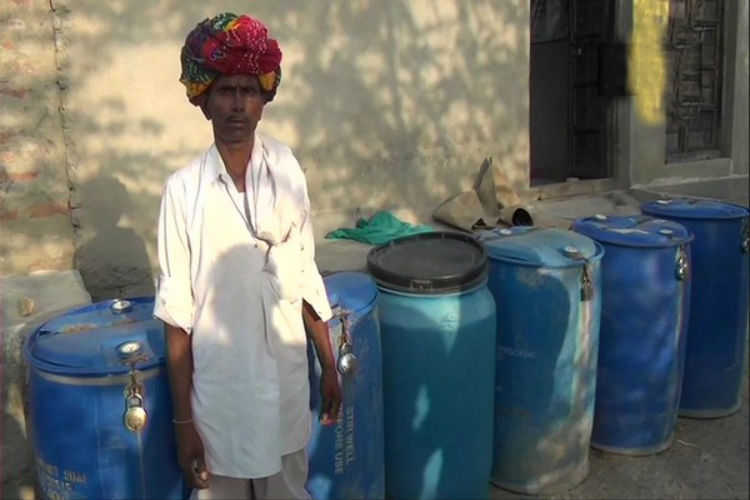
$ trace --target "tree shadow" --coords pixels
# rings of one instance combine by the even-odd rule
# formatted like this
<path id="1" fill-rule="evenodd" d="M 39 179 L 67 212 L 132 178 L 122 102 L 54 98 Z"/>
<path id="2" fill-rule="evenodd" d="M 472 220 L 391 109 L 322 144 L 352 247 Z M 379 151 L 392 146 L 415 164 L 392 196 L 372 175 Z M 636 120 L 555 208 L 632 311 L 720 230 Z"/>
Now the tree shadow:
<path id="1" fill-rule="evenodd" d="M 503 85 L 528 79 L 528 6 L 507 2 L 442 3 L 431 1 L 417 5 L 402 0 L 350 2 L 315 1 L 279 4 L 271 1 L 229 2 L 223 9 L 249 13 L 263 20 L 284 49 L 284 78 L 277 99 L 267 107 L 261 128 L 289 143 L 306 172 L 315 213 L 417 207 L 424 218 L 442 201 L 469 186 L 481 159 L 490 154 L 501 161 L 517 190 L 524 190 L 527 176 L 527 85 Z M 160 188 L 167 177 L 210 143 L 210 129 L 184 98 L 184 90 L 178 81 L 178 54 L 186 34 L 200 20 L 216 13 L 215 8 L 194 3 L 163 2 L 144 4 L 87 1 L 58 3 L 56 15 L 65 34 L 62 73 L 68 85 L 62 90 L 65 121 L 68 126 L 71 180 L 79 203 L 74 204 L 73 216 L 78 222 L 77 247 L 95 231 L 97 204 L 78 188 L 105 169 L 116 174 L 137 201 L 129 224 L 144 240 L 154 265 L 156 217 Z M 134 74 L 133 89 L 112 87 L 110 91 L 81 94 L 100 78 L 120 78 L 123 70 Z M 160 73 L 149 79 L 143 65 L 160 57 L 151 50 L 157 40 L 160 47 L 171 47 L 170 66 L 157 68 Z M 125 66 L 121 53 L 143 54 L 143 61 L 135 59 Z M 174 119 L 194 116 L 194 128 Z M 96 47 L 96 57 L 91 56 L 89 47 Z"/>

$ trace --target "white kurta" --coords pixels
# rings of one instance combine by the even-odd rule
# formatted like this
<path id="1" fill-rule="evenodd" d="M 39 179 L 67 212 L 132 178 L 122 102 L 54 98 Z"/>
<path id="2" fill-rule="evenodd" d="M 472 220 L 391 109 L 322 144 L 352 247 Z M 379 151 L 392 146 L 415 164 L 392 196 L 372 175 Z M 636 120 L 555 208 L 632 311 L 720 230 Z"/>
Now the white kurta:
<path id="1" fill-rule="evenodd" d="M 257 133 L 246 177 L 246 193 L 238 193 L 214 144 L 168 180 L 163 191 L 158 232 L 159 276 L 154 316 L 191 334 L 194 366 L 191 401 L 193 418 L 203 441 L 208 471 L 230 477 L 255 478 L 269 476 L 281 470 L 281 456 L 305 447 L 310 433 L 309 391 L 305 333 L 301 313 L 302 298 L 307 301 L 324 321 L 332 316 L 323 282 L 314 260 L 314 240 L 310 217 L 310 206 L 304 174 L 287 145 Z"/>

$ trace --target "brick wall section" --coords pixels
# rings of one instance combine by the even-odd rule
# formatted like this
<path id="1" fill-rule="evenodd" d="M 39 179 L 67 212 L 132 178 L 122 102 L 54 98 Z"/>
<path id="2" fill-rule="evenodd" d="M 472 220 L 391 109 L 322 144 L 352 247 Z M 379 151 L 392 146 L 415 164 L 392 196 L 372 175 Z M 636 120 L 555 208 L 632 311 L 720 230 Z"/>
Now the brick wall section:
<path id="1" fill-rule="evenodd" d="M 62 270 L 71 268 L 74 248 L 69 203 L 69 184 L 66 169 L 66 156 L 60 112 L 60 97 L 52 13 L 49 0 L 4 0 L 0 5 L 0 276 L 28 273 L 37 270 Z"/>

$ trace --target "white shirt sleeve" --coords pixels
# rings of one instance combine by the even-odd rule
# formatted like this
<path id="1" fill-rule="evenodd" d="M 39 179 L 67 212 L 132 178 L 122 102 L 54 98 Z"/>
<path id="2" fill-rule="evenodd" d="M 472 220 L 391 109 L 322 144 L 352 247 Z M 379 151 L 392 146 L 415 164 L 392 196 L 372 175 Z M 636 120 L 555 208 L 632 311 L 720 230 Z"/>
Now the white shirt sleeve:
<path id="1" fill-rule="evenodd" d="M 192 330 L 194 303 L 190 275 L 190 250 L 186 223 L 185 192 L 177 178 L 173 177 L 167 182 L 162 195 L 158 226 L 158 256 L 160 269 L 155 299 L 154 316 L 171 325 L 181 328 L 190 334 Z"/>
<path id="2" fill-rule="evenodd" d="M 304 209 L 303 221 L 300 227 L 300 231 L 302 243 L 302 258 L 303 262 L 301 283 L 302 287 L 302 297 L 316 312 L 322 321 L 329 321 L 333 316 L 322 277 L 315 261 L 315 244 L 314 233 L 310 213 L 310 203 L 306 188 L 305 188 L 303 205 Z"/>

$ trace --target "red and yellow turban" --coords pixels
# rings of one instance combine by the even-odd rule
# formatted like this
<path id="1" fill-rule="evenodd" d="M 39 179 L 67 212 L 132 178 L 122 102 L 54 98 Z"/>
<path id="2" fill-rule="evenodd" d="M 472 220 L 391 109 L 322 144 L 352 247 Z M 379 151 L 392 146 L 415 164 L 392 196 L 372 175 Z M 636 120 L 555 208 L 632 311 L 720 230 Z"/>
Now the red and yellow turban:
<path id="1" fill-rule="evenodd" d="M 280 65 L 282 53 L 276 40 L 268 37 L 267 29 L 260 21 L 245 15 L 238 16 L 232 13 L 222 13 L 213 18 L 202 21 L 189 33 L 181 52 L 182 71 L 180 81 L 185 85 L 188 99 L 195 105 L 201 105 L 205 98 L 205 92 L 218 75 L 250 74 L 258 76 L 260 84 L 268 100 L 272 100 L 280 81 L 281 74 Z"/>

